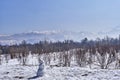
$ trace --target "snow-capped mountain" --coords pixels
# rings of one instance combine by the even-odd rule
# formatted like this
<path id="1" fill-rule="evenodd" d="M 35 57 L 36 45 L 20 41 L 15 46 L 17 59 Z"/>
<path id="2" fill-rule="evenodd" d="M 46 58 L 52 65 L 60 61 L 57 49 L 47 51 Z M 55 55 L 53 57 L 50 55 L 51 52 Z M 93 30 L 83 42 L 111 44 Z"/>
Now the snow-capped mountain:
<path id="1" fill-rule="evenodd" d="M 96 33 L 81 31 L 81 32 L 65 31 L 59 31 L 61 30 L 57 31 L 32 31 L 24 33 L 15 34 L 11 35 L 0 35 L 0 44 L 5 44 L 3 45 L 8 44 L 10 45 L 11 44 L 21 43 L 24 39 L 25 40 L 29 43 L 34 43 L 45 40 L 50 41 L 61 41 L 68 40 L 81 41 L 82 38 L 83 40 L 86 36 L 88 39 L 95 39 L 99 37 L 100 38 L 102 38 L 106 36 L 113 37 L 118 37 L 118 36 L 120 33 L 120 27 L 116 27 L 111 30 L 112 31 L 106 32 L 102 32 Z"/>
<path id="2" fill-rule="evenodd" d="M 106 34 L 111 35 L 111 37 L 118 37 L 120 33 L 120 26 L 118 26 L 114 28 Z"/>
<path id="3" fill-rule="evenodd" d="M 70 40 L 79 41 L 84 38 L 87 37 L 89 39 L 91 39 L 95 37 L 96 35 L 92 33 L 88 32 L 79 32 L 65 31 L 32 31 L 30 32 L 22 33 L 10 35 L 4 36 L 0 36 L 0 43 L 3 44 L 11 44 L 20 43 L 24 40 L 25 40 L 29 43 L 33 43 L 45 40 L 50 41 L 59 41 Z"/>
<path id="4" fill-rule="evenodd" d="M 102 38 L 106 36 L 113 37 L 111 38 L 115 38 L 119 37 L 120 33 L 120 26 L 119 26 L 112 28 L 110 31 L 106 32 L 99 32 L 98 34 L 100 38 L 101 35 Z"/>

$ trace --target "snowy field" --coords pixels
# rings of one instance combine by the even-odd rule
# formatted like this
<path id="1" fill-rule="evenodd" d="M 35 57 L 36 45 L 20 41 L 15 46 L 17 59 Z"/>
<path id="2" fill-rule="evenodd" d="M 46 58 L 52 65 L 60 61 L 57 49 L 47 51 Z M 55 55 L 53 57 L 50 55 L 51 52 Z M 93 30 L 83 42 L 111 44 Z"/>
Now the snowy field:
<path id="1" fill-rule="evenodd" d="M 86 68 L 74 67 L 76 66 L 72 67 L 52 67 L 52 68 L 48 66 L 45 66 L 44 72 L 44 76 L 42 77 L 37 78 L 36 80 L 120 80 L 120 70 L 116 69 L 109 69 L 111 70 L 105 69 L 92 69 Z M 0 80 L 27 80 L 27 78 L 32 77 L 36 75 L 36 72 L 38 68 L 39 67 L 31 65 L 23 66 L 18 64 L 17 61 L 18 60 L 13 59 L 15 60 L 9 60 L 9 62 L 8 63 L 4 63 L 1 65 L 0 66 Z"/>

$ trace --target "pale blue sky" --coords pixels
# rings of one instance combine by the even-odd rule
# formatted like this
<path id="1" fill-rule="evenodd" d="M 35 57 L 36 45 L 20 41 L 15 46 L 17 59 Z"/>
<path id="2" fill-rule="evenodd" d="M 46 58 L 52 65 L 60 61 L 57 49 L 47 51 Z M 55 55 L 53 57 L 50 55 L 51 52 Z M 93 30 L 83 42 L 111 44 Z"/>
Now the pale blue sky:
<path id="1" fill-rule="evenodd" d="M 60 30 L 79 31 L 86 31 L 95 32 L 102 31 L 106 31 L 112 28 L 120 25 L 120 0 L 0 0 L 0 34 L 9 34 L 18 33 L 35 30 L 35 31 L 52 30 Z"/>

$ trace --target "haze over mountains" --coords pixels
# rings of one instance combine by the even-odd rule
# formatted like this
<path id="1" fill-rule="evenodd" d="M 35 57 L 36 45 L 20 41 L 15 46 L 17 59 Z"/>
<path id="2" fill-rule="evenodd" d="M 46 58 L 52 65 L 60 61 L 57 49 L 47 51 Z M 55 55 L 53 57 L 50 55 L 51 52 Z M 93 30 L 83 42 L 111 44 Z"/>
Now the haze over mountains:
<path id="1" fill-rule="evenodd" d="M 51 31 L 33 31 L 29 32 L 21 33 L 10 35 L 0 35 L 0 44 L 4 45 L 8 45 L 21 43 L 21 41 L 25 40 L 29 43 L 34 43 L 45 40 L 50 41 L 62 41 L 67 40 L 80 41 L 80 40 L 85 38 L 86 37 L 89 39 L 93 39 L 93 40 L 99 37 L 100 38 L 105 38 L 103 37 L 107 36 L 115 38 L 119 36 L 120 32 L 120 27 L 118 26 L 112 29 L 108 32 L 100 32 L 96 33 L 92 32 L 80 31 L 81 32 L 67 31 L 62 31 L 58 30 L 57 32 L 57 30 Z"/>

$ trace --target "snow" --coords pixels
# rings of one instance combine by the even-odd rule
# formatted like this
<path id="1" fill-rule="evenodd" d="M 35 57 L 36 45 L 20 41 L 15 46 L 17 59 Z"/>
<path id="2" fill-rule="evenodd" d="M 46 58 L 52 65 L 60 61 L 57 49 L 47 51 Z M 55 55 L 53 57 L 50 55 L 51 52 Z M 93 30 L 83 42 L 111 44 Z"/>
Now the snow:
<path id="1" fill-rule="evenodd" d="M 90 70 L 86 68 L 74 67 L 57 67 L 51 68 L 46 66 L 44 72 L 44 76 L 36 79 L 37 80 L 120 80 L 120 70 L 98 70 L 96 69 Z M 20 80 L 18 79 L 23 80 L 27 80 L 27 78 L 34 76 L 36 73 L 36 66 L 25 66 L 15 65 L 12 65 L 8 66 L 0 66 L 0 75 L 3 75 L 1 76 L 0 76 L 0 80 Z"/>
<path id="2" fill-rule="evenodd" d="M 92 69 L 86 68 L 88 67 L 82 68 L 77 66 L 65 67 L 54 67 L 52 68 L 48 66 L 45 66 L 44 71 L 44 76 L 42 77 L 37 78 L 36 80 L 120 80 L 120 70 L 118 69 Z M 0 64 L 0 80 L 26 80 L 30 77 L 31 77 L 35 76 L 38 68 L 37 64 L 37 60 L 35 58 L 35 54 L 34 56 L 30 55 L 29 56 L 28 58 L 32 59 L 30 60 L 32 61 L 28 61 L 28 65 L 24 66 L 20 65 L 17 59 L 12 59 L 8 61 L 8 63 L 3 62 L 1 66 Z M 34 61 L 34 63 L 36 64 L 32 65 Z M 32 64 L 29 63 L 31 62 Z M 34 58 L 31 58 L 32 57 Z"/>

